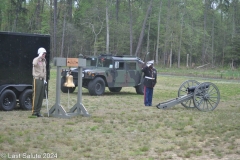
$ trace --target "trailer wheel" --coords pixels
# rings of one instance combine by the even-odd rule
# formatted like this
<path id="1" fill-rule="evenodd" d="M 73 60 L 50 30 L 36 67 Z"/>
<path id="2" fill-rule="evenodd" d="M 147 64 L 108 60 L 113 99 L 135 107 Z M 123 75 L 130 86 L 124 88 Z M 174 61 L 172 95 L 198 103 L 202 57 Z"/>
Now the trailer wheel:
<path id="1" fill-rule="evenodd" d="M 16 105 L 16 97 L 15 93 L 11 90 L 7 89 L 8 90 L 4 90 L 1 95 L 0 98 L 0 109 L 6 111 L 10 111 L 14 109 Z"/>
<path id="2" fill-rule="evenodd" d="M 61 79 L 61 91 L 64 93 L 68 93 L 68 89 L 69 89 L 69 93 L 73 93 L 76 87 L 69 87 L 69 88 L 64 86 L 65 81 L 66 83 L 66 79 L 67 78 L 63 77 Z"/>
<path id="3" fill-rule="evenodd" d="M 19 103 L 21 108 L 25 110 L 31 110 L 32 108 L 32 93 L 33 93 L 32 89 L 27 89 L 23 92 L 22 92 L 19 98 Z"/>

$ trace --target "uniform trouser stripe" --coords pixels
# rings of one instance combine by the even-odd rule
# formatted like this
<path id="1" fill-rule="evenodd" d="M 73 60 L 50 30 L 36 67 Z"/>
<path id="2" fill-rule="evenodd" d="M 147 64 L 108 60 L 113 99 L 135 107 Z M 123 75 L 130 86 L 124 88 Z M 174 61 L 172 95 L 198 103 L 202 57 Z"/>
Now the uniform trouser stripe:
<path id="1" fill-rule="evenodd" d="M 33 79 L 33 98 L 32 96 L 33 100 L 32 109 L 32 114 L 36 114 L 40 113 L 40 111 L 41 109 L 44 96 L 44 89 L 45 91 L 44 82 L 41 80 L 37 79 Z"/>
<path id="2" fill-rule="evenodd" d="M 144 104 L 146 104 L 146 86 L 144 86 Z"/>
<path id="3" fill-rule="evenodd" d="M 152 106 L 152 102 L 153 92 L 153 88 L 151 88 L 144 86 L 144 102 L 145 106 Z"/>
<path id="4" fill-rule="evenodd" d="M 34 113 L 35 99 L 36 91 L 35 87 L 36 89 L 36 79 L 33 79 L 33 93 L 32 102 L 33 100 L 32 107 L 32 113 Z"/>

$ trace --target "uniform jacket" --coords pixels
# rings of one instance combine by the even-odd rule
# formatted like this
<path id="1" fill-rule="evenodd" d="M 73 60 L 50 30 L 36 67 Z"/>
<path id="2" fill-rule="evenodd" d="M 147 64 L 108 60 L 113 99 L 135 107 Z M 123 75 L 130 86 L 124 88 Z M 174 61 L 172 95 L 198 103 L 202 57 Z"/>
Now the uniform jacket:
<path id="1" fill-rule="evenodd" d="M 44 78 L 42 79 L 46 80 L 46 59 L 44 59 L 40 57 L 35 57 L 37 58 L 34 58 L 33 62 L 33 66 L 32 73 L 33 77 L 38 78 Z"/>
<path id="2" fill-rule="evenodd" d="M 157 82 L 157 70 L 153 67 L 151 68 L 146 66 L 146 67 L 143 68 L 142 71 L 144 74 L 144 86 L 151 88 L 153 88 Z"/>

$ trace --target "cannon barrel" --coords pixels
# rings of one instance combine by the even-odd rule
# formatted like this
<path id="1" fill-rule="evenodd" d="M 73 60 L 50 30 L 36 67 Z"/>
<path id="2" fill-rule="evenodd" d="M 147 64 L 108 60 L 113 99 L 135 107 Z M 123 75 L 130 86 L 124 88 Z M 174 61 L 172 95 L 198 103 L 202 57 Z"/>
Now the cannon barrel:
<path id="1" fill-rule="evenodd" d="M 191 93 L 193 93 L 198 86 L 190 86 L 192 87 L 187 87 L 187 90 L 188 94 Z M 201 87 L 204 88 L 204 87 L 208 88 L 209 86 L 209 84 L 205 84 L 205 86 L 200 86 L 199 88 L 201 89 Z M 201 83 L 201 85 L 202 85 L 202 84 Z"/>

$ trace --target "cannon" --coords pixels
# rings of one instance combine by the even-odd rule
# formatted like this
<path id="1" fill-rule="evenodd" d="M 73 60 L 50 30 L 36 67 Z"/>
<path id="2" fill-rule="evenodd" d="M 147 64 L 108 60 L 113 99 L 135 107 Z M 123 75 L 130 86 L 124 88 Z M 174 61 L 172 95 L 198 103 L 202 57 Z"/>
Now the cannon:
<path id="1" fill-rule="evenodd" d="M 166 109 L 181 103 L 185 108 L 196 108 L 201 111 L 212 111 L 216 108 L 219 103 L 220 99 L 220 93 L 216 85 L 210 82 L 208 82 L 200 83 L 194 80 L 188 80 L 184 82 L 183 82 L 180 87 L 178 91 L 178 97 L 174 99 L 169 100 L 165 102 L 157 104 L 156 107 L 159 109 Z"/>

